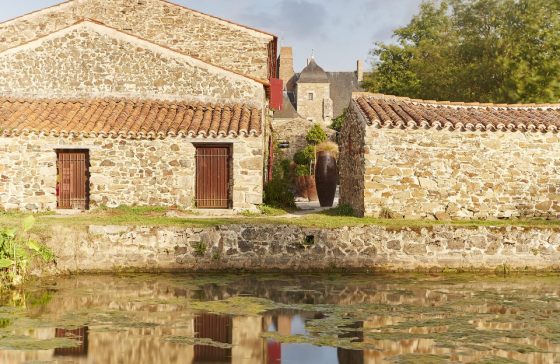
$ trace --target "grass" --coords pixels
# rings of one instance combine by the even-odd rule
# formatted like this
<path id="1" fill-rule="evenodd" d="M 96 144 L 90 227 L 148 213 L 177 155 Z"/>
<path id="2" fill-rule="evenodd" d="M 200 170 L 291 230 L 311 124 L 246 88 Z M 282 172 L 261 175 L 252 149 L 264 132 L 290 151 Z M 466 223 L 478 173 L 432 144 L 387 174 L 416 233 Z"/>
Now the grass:
<path id="1" fill-rule="evenodd" d="M 160 207 L 128 207 L 124 206 L 116 209 L 103 208 L 87 213 L 71 216 L 58 216 L 51 213 L 36 214 L 36 225 L 34 229 L 39 229 L 53 225 L 85 226 L 90 225 L 125 225 L 194 227 L 199 228 L 235 224 L 250 224 L 261 225 L 265 224 L 286 225 L 291 225 L 314 228 L 334 228 L 370 225 L 397 229 L 406 228 L 416 229 L 440 226 L 453 226 L 469 228 L 483 227 L 506 227 L 549 228 L 560 229 L 560 220 L 529 219 L 493 220 L 461 220 L 447 221 L 425 220 L 387 219 L 369 217 L 361 218 L 349 216 L 345 216 L 336 210 L 331 210 L 294 217 L 286 217 L 284 210 L 265 206 L 261 208 L 261 214 L 247 214 L 228 217 L 198 217 L 195 212 L 184 217 L 174 217 L 166 216 L 168 209 Z M 16 213 L 0 213 L 0 226 L 20 226 L 22 219 L 28 214 Z"/>

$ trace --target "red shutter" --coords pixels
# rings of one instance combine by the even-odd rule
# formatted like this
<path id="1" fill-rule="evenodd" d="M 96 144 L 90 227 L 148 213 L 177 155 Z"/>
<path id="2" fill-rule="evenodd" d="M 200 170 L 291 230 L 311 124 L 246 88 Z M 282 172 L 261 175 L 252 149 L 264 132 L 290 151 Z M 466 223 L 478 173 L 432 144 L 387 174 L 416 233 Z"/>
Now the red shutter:
<path id="1" fill-rule="evenodd" d="M 274 110 L 281 110 L 283 106 L 283 81 L 275 78 L 270 78 L 270 108 Z"/>

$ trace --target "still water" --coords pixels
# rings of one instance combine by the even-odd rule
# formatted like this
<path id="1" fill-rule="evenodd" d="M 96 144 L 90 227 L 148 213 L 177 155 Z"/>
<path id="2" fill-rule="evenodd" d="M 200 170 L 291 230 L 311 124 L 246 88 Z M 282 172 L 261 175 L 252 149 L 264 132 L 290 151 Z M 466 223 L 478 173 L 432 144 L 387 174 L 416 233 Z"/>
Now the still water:
<path id="1" fill-rule="evenodd" d="M 264 363 L 441 363 L 456 362 L 489 363 L 560 363 L 560 275 L 497 276 L 451 275 L 198 275 L 159 274 L 155 275 L 84 276 L 61 278 L 31 283 L 24 289 L 4 294 L 0 301 L 0 363 Z"/>

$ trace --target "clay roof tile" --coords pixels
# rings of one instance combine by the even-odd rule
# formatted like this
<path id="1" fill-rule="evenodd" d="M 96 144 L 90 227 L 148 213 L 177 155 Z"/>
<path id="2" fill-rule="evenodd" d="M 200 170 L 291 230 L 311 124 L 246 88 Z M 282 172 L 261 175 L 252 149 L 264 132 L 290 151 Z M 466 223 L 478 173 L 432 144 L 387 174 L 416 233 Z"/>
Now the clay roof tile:
<path id="1" fill-rule="evenodd" d="M 161 137 L 169 135 L 216 136 L 239 135 L 241 128 L 245 133 L 262 135 L 262 122 L 261 111 L 241 104 L 227 105 L 213 105 L 190 102 L 179 102 L 151 100 L 109 99 L 62 100 L 52 99 L 13 99 L 0 97 L 0 129 L 3 135 L 9 135 L 31 132 L 58 135 L 76 135 L 81 134 L 98 135 L 106 137 L 148 138 Z"/>

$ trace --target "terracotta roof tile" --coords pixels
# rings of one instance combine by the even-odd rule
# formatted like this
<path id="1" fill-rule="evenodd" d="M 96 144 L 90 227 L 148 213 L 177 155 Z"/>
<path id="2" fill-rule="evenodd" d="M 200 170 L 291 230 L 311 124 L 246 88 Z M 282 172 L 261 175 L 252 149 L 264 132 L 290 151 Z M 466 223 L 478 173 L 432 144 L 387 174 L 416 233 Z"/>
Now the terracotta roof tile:
<path id="1" fill-rule="evenodd" d="M 259 136 L 262 132 L 262 123 L 260 110 L 242 105 L 226 106 L 187 102 L 144 100 L 112 99 L 55 100 L 0 98 L 0 133 L 4 136 L 17 135 L 30 132 L 58 135 L 71 133 L 88 136 L 121 136 L 129 138 L 150 138 L 181 135 L 192 137 Z"/>
<path id="2" fill-rule="evenodd" d="M 456 130 L 525 131 L 560 132 L 560 105 L 538 105 L 534 104 L 526 105 L 498 105 L 490 104 L 437 102 L 411 99 L 386 95 L 360 93 L 356 93 L 353 100 L 370 125 L 381 128 L 431 128 Z"/>

